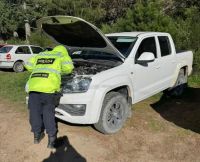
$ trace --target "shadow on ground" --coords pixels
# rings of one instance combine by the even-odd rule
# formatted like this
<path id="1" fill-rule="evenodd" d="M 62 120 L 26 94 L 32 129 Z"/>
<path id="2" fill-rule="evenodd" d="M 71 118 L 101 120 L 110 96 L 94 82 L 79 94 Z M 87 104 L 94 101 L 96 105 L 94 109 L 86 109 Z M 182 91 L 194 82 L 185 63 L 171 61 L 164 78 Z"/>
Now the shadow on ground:
<path id="1" fill-rule="evenodd" d="M 73 147 L 70 143 L 67 137 L 68 136 L 62 136 L 64 137 L 59 137 L 56 142 L 56 150 L 55 152 L 51 152 L 50 156 L 47 158 L 42 161 L 44 162 L 86 162 L 86 159 L 79 154 Z"/>
<path id="2" fill-rule="evenodd" d="M 62 120 L 58 118 L 56 118 L 56 122 L 59 123 L 61 123 L 67 125 L 77 127 L 75 126 L 84 128 L 88 127 L 91 127 L 91 125 L 87 124 L 78 124 L 70 123 L 66 121 Z"/>
<path id="3" fill-rule="evenodd" d="M 167 98 L 164 94 L 159 101 L 153 104 L 151 104 L 151 107 L 156 111 L 165 119 L 183 128 L 188 129 L 197 133 L 200 133 L 200 88 L 188 88 L 184 94 L 179 98 Z"/>
<path id="4" fill-rule="evenodd" d="M 0 72 L 15 72 L 11 69 L 1 69 L 0 67 Z"/>

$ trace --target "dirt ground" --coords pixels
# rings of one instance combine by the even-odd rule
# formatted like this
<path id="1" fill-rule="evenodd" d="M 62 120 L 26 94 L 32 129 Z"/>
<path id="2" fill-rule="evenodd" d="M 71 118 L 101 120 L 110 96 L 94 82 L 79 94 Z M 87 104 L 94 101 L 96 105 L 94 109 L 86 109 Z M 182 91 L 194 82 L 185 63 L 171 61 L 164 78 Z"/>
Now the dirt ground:
<path id="1" fill-rule="evenodd" d="M 129 119 L 124 127 L 119 133 L 112 135 L 104 135 L 96 131 L 90 126 L 83 126 L 71 125 L 66 123 L 58 122 L 59 132 L 58 136 L 60 145 L 56 151 L 52 152 L 46 148 L 47 144 L 47 135 L 45 138 L 40 144 L 34 145 L 33 142 L 33 138 L 28 121 L 28 111 L 26 110 L 22 111 L 23 105 L 20 109 L 20 105 L 16 105 L 0 98 L 0 162 L 85 162 L 83 161 L 92 162 L 158 162 L 162 161 L 171 162 L 200 162 L 200 88 L 189 88 L 186 94 L 181 98 L 177 99 L 173 99 L 161 97 L 154 97 L 139 103 L 133 106 L 134 113 L 131 119 Z"/>

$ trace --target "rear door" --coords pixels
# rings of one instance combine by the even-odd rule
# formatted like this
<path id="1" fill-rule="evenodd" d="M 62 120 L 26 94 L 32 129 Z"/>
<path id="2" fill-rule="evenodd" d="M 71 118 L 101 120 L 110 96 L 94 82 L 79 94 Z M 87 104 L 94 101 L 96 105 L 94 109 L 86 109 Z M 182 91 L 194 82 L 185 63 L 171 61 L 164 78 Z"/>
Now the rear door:
<path id="1" fill-rule="evenodd" d="M 19 60 L 23 60 L 24 62 L 28 61 L 29 58 L 33 56 L 32 54 L 29 46 L 21 46 L 17 47 L 17 48 L 15 52 L 15 61 Z"/>
<path id="2" fill-rule="evenodd" d="M 161 66 L 161 70 L 159 75 L 160 75 L 161 84 L 163 88 L 163 89 L 167 88 L 171 85 L 173 77 L 174 71 L 175 73 L 176 65 L 177 65 L 176 60 L 174 56 L 175 55 L 175 51 L 174 51 L 170 42 L 171 42 L 168 36 L 157 36 L 157 37 L 159 44 L 159 50 L 158 50 L 160 54 L 161 58 L 160 57 Z"/>

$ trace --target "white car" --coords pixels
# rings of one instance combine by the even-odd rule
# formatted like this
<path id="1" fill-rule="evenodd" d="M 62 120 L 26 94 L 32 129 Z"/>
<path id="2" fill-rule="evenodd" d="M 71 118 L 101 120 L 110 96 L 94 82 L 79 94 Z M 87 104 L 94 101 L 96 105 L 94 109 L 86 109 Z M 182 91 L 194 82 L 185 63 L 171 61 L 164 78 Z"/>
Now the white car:
<path id="1" fill-rule="evenodd" d="M 192 72 L 193 55 L 191 51 L 177 53 L 172 39 L 169 33 L 151 32 L 131 32 L 107 34 L 106 36 L 97 28 L 93 25 L 80 18 L 67 16 L 44 17 L 38 21 L 38 26 L 52 38 L 67 47 L 71 54 L 75 67 L 73 74 L 63 77 L 62 88 L 63 95 L 60 100 L 60 104 L 56 109 L 56 117 L 63 120 L 71 123 L 84 124 L 94 124 L 95 128 L 101 132 L 107 134 L 115 133 L 121 129 L 127 118 L 131 113 L 132 105 L 151 96 L 163 91 L 169 95 L 181 95 L 187 84 L 187 78 Z"/>
<path id="2" fill-rule="evenodd" d="M 43 48 L 39 47 L 40 46 L 26 45 L 6 45 L 1 48 L 0 49 L 0 68 L 8 68 L 12 69 L 16 72 L 20 72 L 24 71 L 24 62 L 28 61 L 28 59 L 32 57 L 36 54 L 41 53 L 39 52 L 43 51 Z"/>

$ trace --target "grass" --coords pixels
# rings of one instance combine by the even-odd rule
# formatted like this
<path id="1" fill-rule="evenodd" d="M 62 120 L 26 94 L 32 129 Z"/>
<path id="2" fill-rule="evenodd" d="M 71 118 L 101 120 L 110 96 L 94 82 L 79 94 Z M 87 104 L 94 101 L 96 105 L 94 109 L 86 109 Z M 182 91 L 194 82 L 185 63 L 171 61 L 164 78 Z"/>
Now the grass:
<path id="1" fill-rule="evenodd" d="M 199 99 L 200 97 L 200 77 L 196 75 L 189 78 L 189 87 L 185 93 L 181 98 L 163 98 L 162 93 L 160 93 L 139 103 L 133 105 L 134 112 L 132 117 L 127 121 L 127 125 L 118 133 L 114 135 L 106 136 L 89 131 L 90 127 L 85 127 L 86 129 L 73 128 L 65 125 L 59 125 L 60 132 L 65 133 L 67 129 L 70 133 L 70 138 L 78 132 L 82 133 L 83 136 L 88 136 L 94 137 L 90 144 L 94 144 L 98 143 L 100 147 L 103 151 L 106 151 L 108 142 L 113 146 L 111 152 L 108 153 L 111 158 L 124 161 L 124 157 L 128 157 L 127 160 L 132 159 L 132 161 L 149 161 L 199 161 L 199 154 L 198 147 L 200 143 L 199 133 L 200 135 L 200 111 L 199 107 L 200 103 Z M 0 98 L 7 98 L 15 104 L 16 102 L 20 102 L 24 103 L 26 94 L 24 91 L 24 87 L 29 75 L 29 73 L 0 72 Z M 120 151 L 121 157 L 116 156 Z M 145 157 L 143 159 L 136 160 L 141 157 Z M 25 128 L 21 127 L 19 128 L 23 129 Z M 108 161 L 111 159 L 105 159 Z"/>
<path id="2" fill-rule="evenodd" d="M 153 119 L 155 118 L 152 116 L 148 118 L 148 128 L 152 131 L 156 132 L 160 132 L 165 130 L 165 126 L 164 123 L 157 119 Z"/>
<path id="3" fill-rule="evenodd" d="M 30 74 L 27 71 L 22 73 L 16 73 L 9 71 L 0 71 L 0 97 L 4 98 L 8 100 L 20 103 L 25 103 L 25 95 L 26 97 L 25 89 L 25 85 L 27 81 Z M 199 87 L 200 85 L 200 75 L 193 75 L 193 76 L 189 78 L 189 86 L 194 87 Z M 160 93 L 156 95 L 151 99 L 158 100 L 159 100 L 161 96 L 161 93 Z"/>
<path id="4" fill-rule="evenodd" d="M 1 70 L 0 75 L 0 97 L 4 98 L 4 99 L 19 103 L 25 103 L 25 95 L 26 97 L 25 89 L 25 85 L 27 80 L 29 76 L 29 73 L 27 72 L 22 73 L 6 72 L 2 72 Z"/>
<path id="5" fill-rule="evenodd" d="M 189 78 L 188 83 L 189 81 L 189 86 L 194 87 L 200 87 L 200 74 L 195 74 L 197 75 L 193 75 L 190 77 Z"/>

